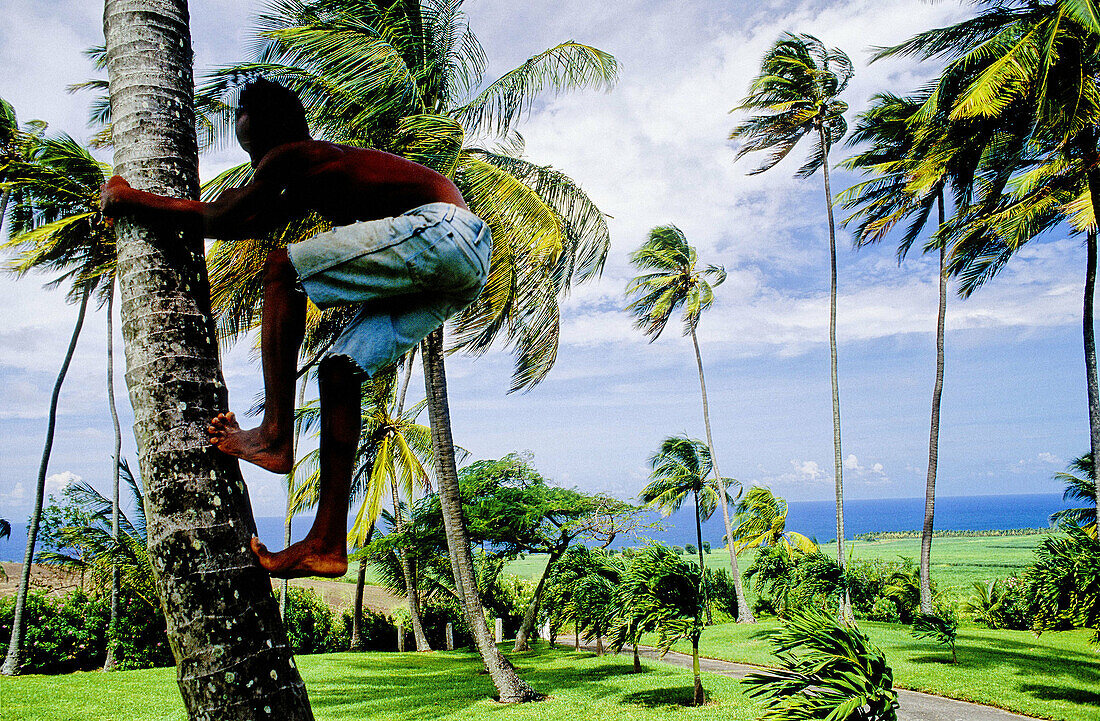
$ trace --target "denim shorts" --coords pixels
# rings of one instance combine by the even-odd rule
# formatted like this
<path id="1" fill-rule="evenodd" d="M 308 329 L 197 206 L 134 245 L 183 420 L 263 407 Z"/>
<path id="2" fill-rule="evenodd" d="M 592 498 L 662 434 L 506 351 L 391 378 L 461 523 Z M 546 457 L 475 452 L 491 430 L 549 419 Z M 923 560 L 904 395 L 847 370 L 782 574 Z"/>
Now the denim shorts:
<path id="1" fill-rule="evenodd" d="M 306 294 L 320 308 L 362 303 L 361 309 L 325 354 L 349 357 L 369 376 L 401 356 L 449 318 L 477 298 L 486 281 L 491 249 L 491 236 L 488 226 L 474 214 L 448 203 L 430 203 L 399 216 L 338 227 L 300 243 L 290 244 L 286 249 Z"/>

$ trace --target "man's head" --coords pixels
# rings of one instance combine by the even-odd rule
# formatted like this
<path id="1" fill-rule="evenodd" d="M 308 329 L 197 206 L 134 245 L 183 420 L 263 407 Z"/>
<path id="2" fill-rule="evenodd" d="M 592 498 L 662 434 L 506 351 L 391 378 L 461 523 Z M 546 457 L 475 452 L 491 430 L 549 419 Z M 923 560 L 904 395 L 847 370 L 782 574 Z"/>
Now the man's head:
<path id="1" fill-rule="evenodd" d="M 241 90 L 236 111 L 236 130 L 240 145 L 252 156 L 254 165 L 270 150 L 284 144 L 308 139 L 310 135 L 302 103 L 294 92 L 278 83 L 261 78 L 257 78 L 248 82 Z"/>

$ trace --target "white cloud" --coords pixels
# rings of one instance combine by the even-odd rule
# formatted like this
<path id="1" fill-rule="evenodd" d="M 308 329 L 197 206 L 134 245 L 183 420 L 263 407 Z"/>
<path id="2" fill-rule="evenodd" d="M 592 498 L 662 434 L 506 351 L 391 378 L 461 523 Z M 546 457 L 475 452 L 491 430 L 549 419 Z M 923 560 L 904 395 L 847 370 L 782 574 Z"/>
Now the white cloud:
<path id="1" fill-rule="evenodd" d="M 45 480 L 45 496 L 47 497 L 61 493 L 66 487 L 74 483 L 77 483 L 83 480 L 80 476 L 70 471 L 63 471 L 63 472 L 47 476 Z"/>

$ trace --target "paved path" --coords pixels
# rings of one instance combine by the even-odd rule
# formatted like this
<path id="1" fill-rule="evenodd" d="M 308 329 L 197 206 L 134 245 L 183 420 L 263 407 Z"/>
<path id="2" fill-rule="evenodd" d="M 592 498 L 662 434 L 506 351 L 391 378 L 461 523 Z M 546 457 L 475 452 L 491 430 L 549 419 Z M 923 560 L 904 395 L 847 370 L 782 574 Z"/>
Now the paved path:
<path id="1" fill-rule="evenodd" d="M 899 705 L 898 717 L 900 721 L 1036 721 L 1032 718 L 988 706 L 902 689 L 898 689 Z M 750 673 L 761 671 L 761 667 L 706 658 L 700 658 L 700 667 L 702 671 L 740 679 Z M 658 650 L 652 647 L 639 646 L 639 655 L 650 660 L 656 660 L 682 667 L 692 668 L 692 656 L 671 651 L 662 658 Z M 572 648 L 574 641 L 573 636 L 558 636 L 560 645 Z M 581 644 L 587 650 L 595 650 L 595 644 Z M 631 654 L 630 650 L 624 649 L 623 654 Z"/>

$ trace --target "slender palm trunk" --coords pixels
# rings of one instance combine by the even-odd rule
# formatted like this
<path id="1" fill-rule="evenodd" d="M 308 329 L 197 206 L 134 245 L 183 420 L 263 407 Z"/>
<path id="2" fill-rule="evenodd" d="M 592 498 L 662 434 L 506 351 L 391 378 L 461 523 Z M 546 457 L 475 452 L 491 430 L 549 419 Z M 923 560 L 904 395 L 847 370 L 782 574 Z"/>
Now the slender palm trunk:
<path id="1" fill-rule="evenodd" d="M 358 570 L 352 618 L 352 627 L 349 648 L 354 650 L 363 646 L 362 631 L 362 617 L 367 560 L 365 556 L 360 558 Z M 364 546 L 370 543 L 377 524 L 372 521 L 365 539 Z"/>
<path id="2" fill-rule="evenodd" d="M 710 608 L 705 572 L 701 535 L 701 512 L 699 506 L 699 494 L 697 488 L 694 493 L 696 523 L 697 529 L 697 548 L 700 571 L 700 586 L 708 625 L 712 624 L 713 620 Z"/>
<path id="3" fill-rule="evenodd" d="M 719 501 L 722 510 L 732 577 L 737 598 L 738 612 L 737 622 L 742 623 L 755 623 L 755 619 L 750 610 L 743 592 L 742 582 L 734 546 L 732 528 L 725 490 L 719 471 L 713 442 L 709 414 L 709 407 L 700 349 L 695 328 L 691 327 L 691 332 L 697 363 L 701 390 L 705 430 L 715 479 L 719 488 Z"/>
<path id="4" fill-rule="evenodd" d="M 406 550 L 399 547 L 397 551 L 405 583 L 411 623 L 417 651 L 420 652 L 432 650 L 423 627 L 420 610 L 417 584 L 411 561 Z M 408 384 L 412 373 L 416 347 L 409 352 L 401 390 L 395 410 L 394 417 L 400 419 L 403 409 Z M 404 531 L 403 517 L 397 485 L 395 479 L 391 486 L 396 531 L 400 534 Z"/>
<path id="5" fill-rule="evenodd" d="M 499 694 L 499 701 L 506 703 L 524 702 L 542 697 L 521 679 L 510 662 L 503 656 L 495 644 L 486 624 L 484 610 L 478 593 L 469 542 L 465 530 L 450 422 L 443 354 L 443 328 L 438 328 L 426 338 L 423 345 L 423 362 L 439 494 L 450 560 L 457 590 L 461 598 L 468 623 L 485 666 Z"/>
<path id="6" fill-rule="evenodd" d="M 1085 286 L 1083 304 L 1083 335 L 1090 431 L 1090 449 L 1093 459 L 1100 459 L 1100 387 L 1098 389 L 1096 351 L 1094 324 L 1094 299 L 1097 259 L 1097 237 L 1095 229 L 1087 234 L 1086 246 L 1087 250 Z M 1100 208 L 1100 170 L 1093 169 L 1088 172 L 1088 181 L 1093 208 Z M 1098 529 L 1100 527 L 1100 504 L 1097 508 Z"/>
<path id="7" fill-rule="evenodd" d="M 947 297 L 946 252 L 945 245 L 941 243 L 939 250 L 939 300 L 937 320 L 936 353 L 936 375 L 932 400 L 930 428 L 928 469 L 926 480 L 925 511 L 921 542 L 920 573 L 920 612 L 929 614 L 934 612 L 931 588 L 930 561 L 934 520 L 935 491 L 938 463 L 938 448 L 941 398 L 943 385 L 944 367 L 945 324 Z M 941 189 L 938 199 L 939 227 L 943 226 L 945 220 L 944 197 Z"/>
<path id="8" fill-rule="evenodd" d="M 703 689 L 701 682 L 701 675 L 699 651 L 699 636 L 692 636 L 692 664 L 694 683 L 693 706 L 701 706 L 705 701 Z"/>
<path id="9" fill-rule="evenodd" d="M 292 539 L 293 499 L 296 489 L 296 468 L 292 468 L 285 478 L 287 489 L 284 522 L 284 548 L 290 547 Z M 279 603 L 279 617 L 285 621 L 285 616 L 289 590 L 289 579 L 283 579 Z M 301 408 L 304 404 L 304 400 L 308 376 L 303 374 L 300 380 L 296 409 Z M 300 424 L 295 423 L 294 434 L 292 444 L 293 456 L 296 460 L 300 434 Z"/>
<path id="10" fill-rule="evenodd" d="M 15 675 L 19 673 L 22 655 L 22 643 L 25 632 L 24 615 L 36 540 L 42 512 L 45 481 L 54 438 L 57 406 L 61 389 L 75 351 L 84 320 L 91 289 L 87 288 L 82 293 L 75 326 L 66 354 L 54 385 L 48 414 L 47 429 L 36 486 L 35 503 L 27 535 L 27 541 L 20 582 L 18 587 L 8 651 L 0 671 L 4 675 Z"/>
<path id="11" fill-rule="evenodd" d="M 112 459 L 112 487 L 113 491 L 112 512 L 112 537 L 117 545 L 120 535 L 120 490 L 119 485 L 122 436 L 115 398 L 113 340 L 114 324 L 113 320 L 114 306 L 114 279 L 112 278 L 108 292 L 106 334 L 107 332 L 107 386 L 108 404 L 113 426 L 114 440 Z M 113 671 L 117 664 L 115 653 L 117 647 L 118 613 L 118 606 L 121 589 L 119 567 L 112 563 L 111 610 L 107 651 L 103 671 Z"/>
<path id="12" fill-rule="evenodd" d="M 633 673 L 642 673 L 642 667 L 640 662 L 640 658 L 637 640 L 636 638 L 635 641 L 632 645 L 633 649 Z"/>
<path id="13" fill-rule="evenodd" d="M 549 556 L 548 561 L 537 583 L 532 599 L 528 606 L 517 634 L 513 648 L 514 652 L 526 651 L 529 647 L 529 640 L 536 623 L 541 597 L 544 590 L 546 581 L 554 564 L 560 556 L 562 551 L 555 550 Z"/>
<path id="14" fill-rule="evenodd" d="M 221 372 L 200 233 L 195 225 L 173 229 L 124 216 L 116 223 L 121 310 L 129 388 L 147 512 L 149 555 L 177 669 L 177 681 L 191 721 L 239 721 L 269 718 L 301 721 L 313 719 L 305 687 L 294 662 L 268 578 L 248 545 L 256 527 L 237 461 L 211 448 L 204 432 L 214 414 L 227 408 L 227 392 Z M 193 105 L 194 91 L 188 12 L 186 0 L 106 0 L 104 23 L 116 169 L 133 187 L 175 197 L 198 197 L 197 150 Z"/>
<path id="15" fill-rule="evenodd" d="M 840 403 L 839 392 L 836 330 L 837 316 L 837 269 L 835 227 L 828 162 L 828 145 L 823 126 L 818 125 L 821 146 L 825 151 L 825 161 L 822 165 L 829 231 L 831 280 L 830 285 L 830 313 L 829 332 L 830 354 L 830 373 L 832 397 L 833 419 L 835 486 L 836 502 L 837 554 L 839 564 L 843 569 L 846 564 L 844 545 L 845 540 L 843 498 L 843 464 L 841 439 Z"/>

